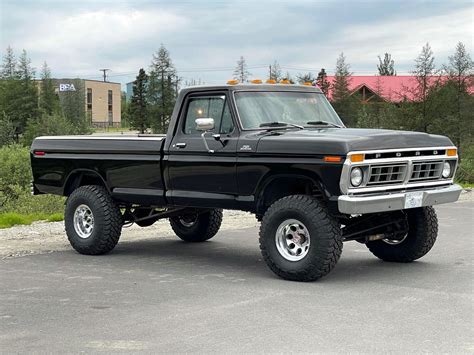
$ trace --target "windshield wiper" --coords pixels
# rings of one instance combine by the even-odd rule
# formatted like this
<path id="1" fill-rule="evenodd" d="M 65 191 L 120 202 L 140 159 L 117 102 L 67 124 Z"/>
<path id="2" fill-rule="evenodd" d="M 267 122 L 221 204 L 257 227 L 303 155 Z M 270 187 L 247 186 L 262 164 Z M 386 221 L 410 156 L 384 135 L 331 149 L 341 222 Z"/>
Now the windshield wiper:
<path id="1" fill-rule="evenodd" d="M 293 123 L 281 122 L 276 121 L 274 122 L 268 122 L 262 123 L 258 126 L 262 128 L 268 127 L 271 128 L 285 127 L 292 126 L 290 127 L 295 127 L 300 129 L 304 129 L 304 127 L 300 125 L 294 124 Z"/>
<path id="2" fill-rule="evenodd" d="M 310 121 L 305 124 L 312 125 L 319 125 L 332 126 L 338 128 L 343 128 L 343 127 L 334 123 L 326 121 Z"/>

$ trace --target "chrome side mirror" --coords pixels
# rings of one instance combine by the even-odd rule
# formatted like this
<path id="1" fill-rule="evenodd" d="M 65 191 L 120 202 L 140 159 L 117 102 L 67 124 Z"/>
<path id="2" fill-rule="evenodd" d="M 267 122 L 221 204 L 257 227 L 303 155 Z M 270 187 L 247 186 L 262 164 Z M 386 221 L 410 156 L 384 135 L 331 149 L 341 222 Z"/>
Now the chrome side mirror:
<path id="1" fill-rule="evenodd" d="M 214 153 L 214 150 L 209 149 L 205 135 L 210 131 L 214 129 L 215 123 L 213 118 L 199 118 L 195 120 L 196 126 L 196 130 L 201 131 L 202 131 L 201 137 L 202 137 L 205 146 L 209 154 L 210 153 Z"/>
<path id="2" fill-rule="evenodd" d="M 199 118 L 195 120 L 196 126 L 196 130 L 201 131 L 209 131 L 213 129 L 214 129 L 215 123 L 214 119 L 212 118 Z"/>

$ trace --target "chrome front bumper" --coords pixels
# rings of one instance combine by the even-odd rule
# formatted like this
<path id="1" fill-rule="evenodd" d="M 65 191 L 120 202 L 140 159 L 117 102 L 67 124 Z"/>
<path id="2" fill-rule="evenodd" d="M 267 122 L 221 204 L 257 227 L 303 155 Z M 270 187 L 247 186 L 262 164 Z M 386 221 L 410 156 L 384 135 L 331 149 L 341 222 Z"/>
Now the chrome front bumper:
<path id="1" fill-rule="evenodd" d="M 371 195 L 343 195 L 338 197 L 338 208 L 341 213 L 348 214 L 362 214 L 389 211 L 400 210 L 405 209 L 405 202 L 407 195 L 411 192 L 391 193 L 387 192 L 383 194 Z M 454 184 L 445 187 L 441 187 L 422 191 L 421 207 L 458 201 L 462 188 L 458 185 Z"/>

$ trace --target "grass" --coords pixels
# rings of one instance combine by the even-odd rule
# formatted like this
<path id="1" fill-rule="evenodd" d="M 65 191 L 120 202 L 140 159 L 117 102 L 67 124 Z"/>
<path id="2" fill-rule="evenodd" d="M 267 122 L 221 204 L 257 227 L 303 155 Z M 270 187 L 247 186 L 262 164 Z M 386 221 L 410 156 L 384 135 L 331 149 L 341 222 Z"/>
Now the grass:
<path id="1" fill-rule="evenodd" d="M 4 213 L 0 214 L 0 229 L 7 228 L 17 225 L 29 225 L 35 221 L 46 221 L 50 222 L 61 221 L 63 220 L 63 213 L 45 214 L 40 213 L 30 214 L 22 214 L 11 212 L 7 212 L 9 213 Z"/>
<path id="2" fill-rule="evenodd" d="M 466 183 L 460 182 L 459 184 L 464 188 L 474 188 L 474 183 Z"/>

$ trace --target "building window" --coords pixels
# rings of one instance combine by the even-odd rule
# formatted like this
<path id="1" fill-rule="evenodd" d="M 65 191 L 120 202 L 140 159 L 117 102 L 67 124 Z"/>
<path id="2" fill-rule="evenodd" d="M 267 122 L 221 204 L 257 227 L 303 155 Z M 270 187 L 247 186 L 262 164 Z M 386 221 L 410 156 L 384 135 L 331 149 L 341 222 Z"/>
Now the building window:
<path id="1" fill-rule="evenodd" d="M 108 90 L 108 119 L 109 125 L 113 125 L 113 94 L 112 90 Z"/>
<path id="2" fill-rule="evenodd" d="M 87 109 L 88 113 L 91 113 L 92 111 L 92 90 L 91 88 L 87 88 Z"/>

